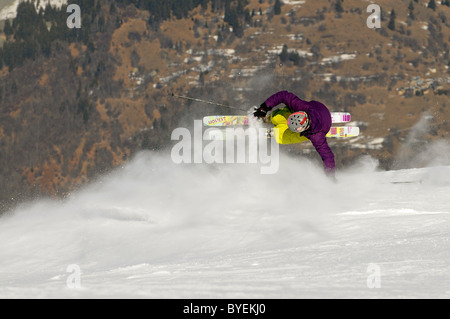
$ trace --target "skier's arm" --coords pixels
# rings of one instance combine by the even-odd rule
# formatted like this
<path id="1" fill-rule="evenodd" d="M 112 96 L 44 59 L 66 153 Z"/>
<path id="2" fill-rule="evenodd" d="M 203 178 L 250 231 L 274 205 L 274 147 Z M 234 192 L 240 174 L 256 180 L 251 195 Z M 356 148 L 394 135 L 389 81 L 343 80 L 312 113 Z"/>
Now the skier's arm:
<path id="1" fill-rule="evenodd" d="M 253 115 L 258 118 L 264 118 L 271 109 L 280 104 L 283 103 L 288 106 L 291 111 L 307 111 L 309 108 L 308 104 L 299 98 L 294 94 L 287 91 L 281 91 L 276 93 L 271 96 L 257 108 L 255 108 Z"/>
<path id="2" fill-rule="evenodd" d="M 267 106 L 268 109 L 271 109 L 276 106 L 282 103 L 283 103 L 289 107 L 292 111 L 308 111 L 309 107 L 307 103 L 299 98 L 294 94 L 290 92 L 286 91 L 281 91 L 277 93 L 276 93 L 267 99 L 263 104 L 263 105 Z"/>

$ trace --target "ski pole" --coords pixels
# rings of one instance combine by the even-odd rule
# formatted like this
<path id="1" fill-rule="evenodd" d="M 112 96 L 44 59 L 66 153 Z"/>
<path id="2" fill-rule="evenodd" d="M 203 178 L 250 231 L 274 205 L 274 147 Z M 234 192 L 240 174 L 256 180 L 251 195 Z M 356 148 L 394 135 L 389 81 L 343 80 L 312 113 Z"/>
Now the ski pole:
<path id="1" fill-rule="evenodd" d="M 212 105 L 218 106 L 225 107 L 242 111 L 248 111 L 234 106 L 233 106 L 222 104 L 210 101 L 203 100 L 195 98 L 193 98 L 185 96 L 176 95 L 173 93 L 171 93 L 171 96 L 176 98 L 183 99 L 187 100 L 200 102 Z"/>

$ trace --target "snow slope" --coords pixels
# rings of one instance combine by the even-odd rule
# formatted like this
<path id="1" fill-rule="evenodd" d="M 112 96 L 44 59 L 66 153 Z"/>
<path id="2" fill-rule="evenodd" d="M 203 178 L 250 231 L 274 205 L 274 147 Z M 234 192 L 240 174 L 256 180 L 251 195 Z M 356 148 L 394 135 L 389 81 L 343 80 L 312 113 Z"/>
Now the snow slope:
<path id="1" fill-rule="evenodd" d="M 0 220 L 0 298 L 107 298 L 126 297 L 151 298 L 450 298 L 450 166 L 436 166 L 428 168 L 381 172 L 376 169 L 377 163 L 369 158 L 362 158 L 359 163 L 338 174 L 338 185 L 325 178 L 321 168 L 311 162 L 282 155 L 279 173 L 272 175 L 261 175 L 258 165 L 243 164 L 205 165 L 175 165 L 166 153 L 141 153 L 132 162 L 63 201 L 42 200 L 24 205 Z M 81 270 L 81 275 L 74 277 L 73 265 Z"/>

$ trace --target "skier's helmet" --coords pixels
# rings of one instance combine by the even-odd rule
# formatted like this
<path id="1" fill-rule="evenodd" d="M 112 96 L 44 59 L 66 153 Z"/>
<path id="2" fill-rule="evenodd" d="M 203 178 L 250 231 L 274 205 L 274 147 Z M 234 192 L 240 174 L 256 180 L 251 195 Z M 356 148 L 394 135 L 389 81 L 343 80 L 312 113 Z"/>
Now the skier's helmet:
<path id="1" fill-rule="evenodd" d="M 288 126 L 292 131 L 300 133 L 306 130 L 310 127 L 310 119 L 307 113 L 303 112 L 295 112 L 290 115 L 287 122 Z"/>

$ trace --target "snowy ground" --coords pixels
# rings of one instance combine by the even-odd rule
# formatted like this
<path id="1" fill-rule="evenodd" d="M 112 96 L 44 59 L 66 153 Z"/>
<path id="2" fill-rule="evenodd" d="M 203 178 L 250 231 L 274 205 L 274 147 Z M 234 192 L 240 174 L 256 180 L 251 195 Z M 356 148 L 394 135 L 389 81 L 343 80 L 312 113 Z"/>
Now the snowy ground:
<path id="1" fill-rule="evenodd" d="M 214 165 L 175 165 L 166 154 L 142 153 L 129 164 L 62 202 L 42 201 L 31 203 L 0 219 L 0 298 L 336 298 L 450 298 L 450 166 L 443 166 L 386 172 L 377 171 L 375 161 L 366 158 L 356 165 L 338 173 L 339 183 L 335 184 L 324 177 L 321 167 L 307 161 L 282 156 L 279 173 L 272 175 L 261 175 L 257 165 L 242 164 Z"/>

